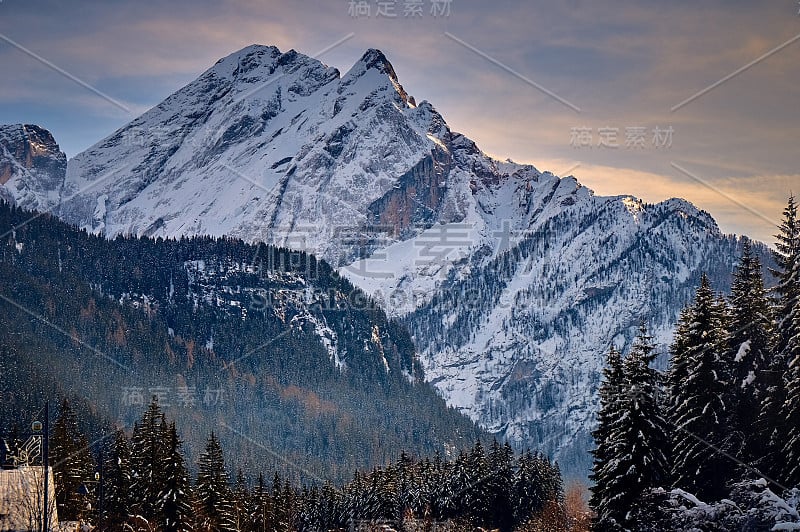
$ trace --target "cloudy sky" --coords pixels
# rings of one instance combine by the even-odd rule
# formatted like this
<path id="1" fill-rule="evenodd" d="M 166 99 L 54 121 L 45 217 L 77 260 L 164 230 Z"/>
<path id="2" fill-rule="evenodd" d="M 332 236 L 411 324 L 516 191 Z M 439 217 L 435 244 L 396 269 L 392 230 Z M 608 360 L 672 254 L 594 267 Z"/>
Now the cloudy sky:
<path id="1" fill-rule="evenodd" d="M 453 130 L 463 132 L 491 155 L 528 163 L 560 175 L 572 174 L 599 194 L 631 194 L 652 202 L 681 196 L 714 214 L 724 231 L 750 235 L 769 242 L 789 190 L 800 192 L 800 5 L 797 0 L 741 1 L 549 2 L 486 0 L 179 0 L 167 1 L 0 0 L 0 123 L 37 123 L 51 130 L 69 156 L 79 153 L 190 81 L 223 56 L 252 43 L 273 44 L 284 50 L 295 48 L 345 72 L 367 48 L 379 48 L 388 56 L 406 90 L 419 101 L 428 100 L 441 112 Z"/>

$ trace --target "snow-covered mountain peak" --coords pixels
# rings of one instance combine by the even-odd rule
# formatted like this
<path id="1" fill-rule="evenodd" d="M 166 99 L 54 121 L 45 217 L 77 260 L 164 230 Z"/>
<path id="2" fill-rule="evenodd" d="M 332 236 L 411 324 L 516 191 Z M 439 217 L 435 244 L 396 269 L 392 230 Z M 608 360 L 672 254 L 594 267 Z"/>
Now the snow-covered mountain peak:
<path id="1" fill-rule="evenodd" d="M 296 51 L 254 44 L 226 57 L 163 102 L 69 162 L 66 179 L 30 181 L 26 189 L 3 187 L 29 208 L 45 208 L 61 197 L 59 216 L 78 226 L 110 237 L 122 233 L 170 237 L 195 234 L 226 235 L 311 251 L 332 263 L 355 284 L 384 304 L 388 313 L 405 320 L 414 335 L 428 376 L 450 403 L 495 432 L 526 445 L 542 446 L 573 472 L 586 467 L 602 359 L 610 344 L 627 346 L 643 317 L 661 343 L 667 342 L 681 306 L 688 301 L 703 270 L 724 287 L 736 260 L 738 241 L 721 234 L 712 217 L 684 200 L 673 199 L 653 205 L 629 196 L 599 197 L 572 176 L 560 177 L 530 165 L 493 159 L 464 134 L 453 132 L 431 103 L 409 98 L 384 53 L 371 49 L 344 74 Z"/>
<path id="2" fill-rule="evenodd" d="M 362 56 L 351 69 L 347 74 L 354 76 L 362 75 L 372 69 L 376 70 L 380 73 L 385 75 L 395 83 L 399 83 L 397 75 L 392 65 L 383 53 L 377 49 L 369 48 Z"/>
<path id="3" fill-rule="evenodd" d="M 338 70 L 293 50 L 283 53 L 277 47 L 252 45 L 223 58 L 195 80 L 140 117 L 71 161 L 66 194 L 91 189 L 62 207 L 62 217 L 88 230 L 112 235 L 121 232 L 162 236 L 189 233 L 230 234 L 248 239 L 309 248 L 335 262 L 346 261 L 360 246 L 337 244 L 333 234 L 343 226 L 390 225 L 392 237 L 409 237 L 418 222 L 431 223 L 444 208 L 452 213 L 447 219 L 463 218 L 463 198 L 444 198 L 453 161 L 448 146 L 450 132 L 442 118 L 429 103 L 416 107 L 399 82 L 392 66 L 380 50 L 369 49 L 343 77 Z M 438 186 L 424 197 L 416 194 L 434 182 Z"/>
<path id="4" fill-rule="evenodd" d="M 251 82 L 255 81 L 266 82 L 274 73 L 281 74 L 290 73 L 304 66 L 311 66 L 333 71 L 337 70 L 329 67 L 318 60 L 298 52 L 293 49 L 283 52 L 275 46 L 267 45 L 253 44 L 220 59 L 200 77 L 212 75 L 220 77 L 238 79 L 245 82 Z"/>
<path id="5" fill-rule="evenodd" d="M 721 235 L 721 232 L 716 221 L 710 213 L 704 210 L 700 209 L 690 202 L 682 198 L 670 198 L 660 203 L 665 207 L 673 211 L 683 217 L 692 217 L 702 221 L 708 228 L 708 230 Z"/>
<path id="6" fill-rule="evenodd" d="M 252 44 L 219 59 L 211 69 L 223 72 L 231 72 L 236 68 L 242 66 L 251 67 L 260 63 L 269 62 L 283 54 L 276 46 L 268 45 Z M 269 59 L 264 60 L 265 57 Z"/>
<path id="7" fill-rule="evenodd" d="M 347 92 L 354 94 L 366 91 L 371 98 L 381 92 L 388 92 L 389 96 L 401 107 L 408 107 L 410 98 L 400 83 L 392 65 L 381 51 L 376 49 L 368 49 L 363 55 L 343 77 L 339 90 L 340 94 Z"/>

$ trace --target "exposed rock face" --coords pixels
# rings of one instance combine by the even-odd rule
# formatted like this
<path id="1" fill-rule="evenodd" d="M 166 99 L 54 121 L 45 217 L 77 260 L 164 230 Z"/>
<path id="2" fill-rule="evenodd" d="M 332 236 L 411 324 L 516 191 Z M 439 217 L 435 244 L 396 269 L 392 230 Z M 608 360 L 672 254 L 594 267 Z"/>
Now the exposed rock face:
<path id="1" fill-rule="evenodd" d="M 432 153 L 398 178 L 393 188 L 368 206 L 368 212 L 379 226 L 384 227 L 394 238 L 406 238 L 413 235 L 415 230 L 421 227 L 430 227 L 437 219 L 446 191 L 447 184 L 446 179 L 451 169 L 452 160 L 448 152 L 435 148 Z"/>
<path id="2" fill-rule="evenodd" d="M 0 198 L 13 202 L 22 207 L 48 210 L 56 204 L 66 173 L 67 159 L 50 132 L 36 125 L 17 125 L 0 125 L 0 186 Z"/>
<path id="3" fill-rule="evenodd" d="M 400 85 L 394 69 L 382 53 L 371 49 L 344 75 L 310 57 L 265 46 L 250 46 L 225 58 L 157 106 L 70 161 L 64 184 L 46 171 L 24 188 L 7 188 L 30 207 L 61 204 L 57 213 L 67 221 L 110 237 L 121 233 L 173 237 L 190 234 L 228 235 L 313 251 L 337 266 L 359 287 L 383 300 L 387 312 L 402 317 L 414 335 L 427 376 L 450 403 L 495 432 L 521 444 L 545 448 L 569 475 L 586 473 L 601 364 L 610 345 L 629 346 L 640 319 L 647 320 L 664 353 L 679 310 L 688 301 L 702 271 L 708 271 L 724 290 L 739 252 L 739 240 L 722 234 L 710 215 L 677 198 L 651 206 L 629 196 L 598 197 L 571 176 L 562 178 L 530 166 L 493 160 L 466 137 L 451 130 L 429 102 L 416 103 Z"/>

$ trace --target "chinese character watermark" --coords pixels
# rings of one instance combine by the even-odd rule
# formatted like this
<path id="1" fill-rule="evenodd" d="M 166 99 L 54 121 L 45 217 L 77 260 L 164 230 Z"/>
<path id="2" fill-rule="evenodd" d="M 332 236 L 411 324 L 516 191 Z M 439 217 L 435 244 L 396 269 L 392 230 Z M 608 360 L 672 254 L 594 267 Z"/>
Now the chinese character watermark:
<path id="1" fill-rule="evenodd" d="M 145 402 L 143 391 L 143 388 L 139 387 L 124 387 L 121 401 L 124 406 L 143 406 Z"/>
<path id="2" fill-rule="evenodd" d="M 647 128 L 639 126 L 625 127 L 625 147 L 631 149 L 644 149 L 646 146 Z"/>
<path id="3" fill-rule="evenodd" d="M 450 255 L 461 248 L 470 247 L 473 243 L 469 232 L 471 224 L 456 224 L 438 225 L 419 235 L 414 242 L 415 247 L 419 247 L 418 263 L 422 265 L 435 265 L 442 266 L 450 262 Z"/>
<path id="4" fill-rule="evenodd" d="M 412 19 L 420 19 L 427 15 L 433 18 L 444 18 L 449 17 L 452 11 L 453 0 L 427 0 L 429 7 L 426 11 L 426 0 L 348 0 L 348 16 L 359 19 L 365 18 Z"/>
<path id="5" fill-rule="evenodd" d="M 672 141 L 674 130 L 672 126 L 670 126 L 666 129 L 662 129 L 657 126 L 653 130 L 653 145 L 658 148 L 670 148 L 672 145 Z"/>
<path id="6" fill-rule="evenodd" d="M 651 129 L 641 126 L 628 126 L 623 128 L 623 141 L 620 140 L 620 128 L 609 126 L 596 128 L 596 138 L 594 128 L 583 126 L 575 126 L 570 129 L 570 145 L 574 148 L 590 148 L 595 147 L 603 149 L 615 149 L 619 148 L 632 149 L 645 149 L 648 145 L 648 133 L 649 131 L 650 146 L 657 149 L 667 149 L 672 147 L 674 130 L 672 126 L 656 126 Z"/>
<path id="7" fill-rule="evenodd" d="M 214 388 L 207 386 L 202 394 L 202 402 L 196 386 L 180 385 L 174 387 L 162 386 L 153 386 L 149 387 L 137 386 L 122 387 L 121 404 L 127 407 L 143 407 L 146 403 L 146 397 L 155 399 L 161 407 L 168 407 L 173 406 L 177 408 L 191 409 L 196 408 L 201 402 L 204 407 L 215 407 L 225 405 L 225 388 Z"/>
<path id="8" fill-rule="evenodd" d="M 376 17 L 394 18 L 398 16 L 395 10 L 396 4 L 396 0 L 377 0 L 377 6 Z"/>
<path id="9" fill-rule="evenodd" d="M 598 147 L 616 148 L 620 147 L 619 146 L 617 139 L 618 132 L 619 128 L 613 127 L 604 127 L 598 128 L 598 132 L 599 138 L 598 143 Z"/>
<path id="10" fill-rule="evenodd" d="M 571 134 L 570 145 L 574 147 L 592 147 L 593 143 L 592 128 L 583 126 L 581 127 L 575 127 L 571 128 Z"/>
<path id="11" fill-rule="evenodd" d="M 371 15 L 371 4 L 366 0 L 350 0 L 348 8 L 348 14 L 353 18 L 360 18 L 364 17 L 369 18 Z"/>
<path id="12" fill-rule="evenodd" d="M 214 388 L 206 387 L 203 399 L 203 404 L 208 407 L 209 406 L 219 406 L 224 404 L 224 388 Z"/>
<path id="13" fill-rule="evenodd" d="M 451 13 L 451 8 L 452 0 L 431 0 L 431 15 L 435 17 L 449 17 Z"/>

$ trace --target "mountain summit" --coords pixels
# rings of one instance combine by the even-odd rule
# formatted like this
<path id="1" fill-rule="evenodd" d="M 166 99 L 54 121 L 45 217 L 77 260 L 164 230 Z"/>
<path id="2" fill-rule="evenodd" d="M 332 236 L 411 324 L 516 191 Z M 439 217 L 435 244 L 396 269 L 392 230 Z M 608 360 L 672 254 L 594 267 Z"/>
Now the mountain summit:
<path id="1" fill-rule="evenodd" d="M 630 196 L 598 197 L 571 176 L 559 177 L 531 166 L 493 160 L 464 135 L 452 131 L 430 102 L 417 103 L 403 88 L 391 64 L 379 50 L 370 50 L 345 74 L 301 53 L 254 45 L 225 57 L 199 77 L 132 122 L 71 160 L 62 186 L 38 185 L 40 207 L 52 206 L 54 195 L 61 200 L 57 214 L 77 226 L 111 237 L 122 233 L 171 237 L 196 234 L 224 235 L 313 251 L 335 265 L 358 286 L 381 301 L 389 314 L 402 318 L 414 336 L 428 378 L 451 404 L 490 430 L 513 441 L 546 448 L 568 474 L 586 474 L 602 361 L 611 344 L 626 349 L 644 318 L 664 352 L 680 309 L 689 300 L 703 270 L 725 291 L 740 250 L 740 240 L 722 234 L 711 216 L 683 200 L 673 199 L 652 205 Z"/>
<path id="2" fill-rule="evenodd" d="M 365 224 L 373 215 L 366 207 L 394 189 L 398 175 L 426 157 L 434 143 L 427 136 L 431 121 L 439 118 L 430 106 L 415 108 L 397 79 L 393 68 L 380 51 L 370 50 L 345 74 L 292 50 L 282 53 L 276 47 L 250 46 L 221 60 L 193 82 L 117 132 L 71 160 L 65 188 L 70 193 L 90 186 L 91 193 L 79 195 L 61 207 L 62 218 L 90 230 L 110 235 L 125 233 L 171 236 L 182 234 L 224 234 L 311 249 L 342 264 L 331 230 L 336 226 Z M 303 232 L 308 242 L 294 242 L 297 232 Z"/>

